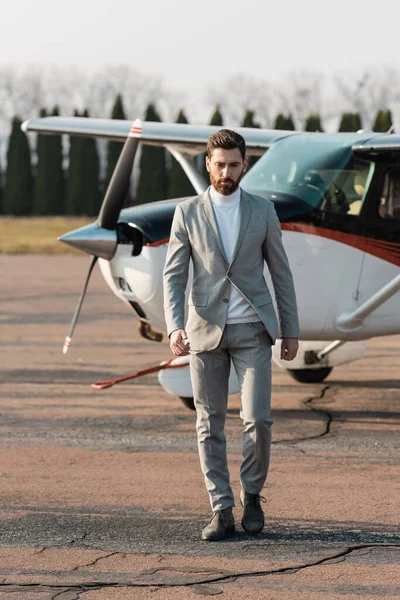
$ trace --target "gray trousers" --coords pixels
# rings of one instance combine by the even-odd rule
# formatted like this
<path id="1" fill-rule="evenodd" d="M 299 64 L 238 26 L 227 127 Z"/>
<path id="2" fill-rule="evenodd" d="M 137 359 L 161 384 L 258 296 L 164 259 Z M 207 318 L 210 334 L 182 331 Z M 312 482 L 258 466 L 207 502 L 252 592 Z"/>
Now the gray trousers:
<path id="1" fill-rule="evenodd" d="M 242 487 L 246 492 L 256 494 L 261 492 L 267 476 L 270 458 L 271 432 L 272 418 L 270 413 L 271 381 L 271 339 L 262 322 L 231 324 L 226 325 L 219 346 L 214 350 L 192 354 L 190 360 L 191 377 L 197 416 L 196 424 L 200 461 L 210 499 L 212 511 L 234 506 L 234 496 L 230 485 L 224 429 L 228 395 L 228 384 L 231 360 L 236 371 L 241 390 L 241 406 L 240 415 L 244 425 L 243 438 L 243 458 L 240 469 L 240 478 Z"/>

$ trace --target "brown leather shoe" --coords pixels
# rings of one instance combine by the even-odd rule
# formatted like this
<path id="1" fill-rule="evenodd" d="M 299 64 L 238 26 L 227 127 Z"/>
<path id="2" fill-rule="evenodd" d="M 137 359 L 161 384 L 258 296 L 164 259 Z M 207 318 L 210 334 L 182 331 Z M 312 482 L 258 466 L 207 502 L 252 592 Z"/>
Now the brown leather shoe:
<path id="1" fill-rule="evenodd" d="M 215 511 L 209 524 L 203 529 L 201 539 L 208 541 L 220 541 L 228 537 L 231 537 L 235 535 L 235 523 L 231 507 L 224 509 Z"/>
<path id="2" fill-rule="evenodd" d="M 265 523 L 263 511 L 261 507 L 261 501 L 265 502 L 267 500 L 258 494 L 251 494 L 246 492 L 242 489 L 240 493 L 240 500 L 244 510 L 241 523 L 244 531 L 250 535 L 255 535 L 261 532 Z"/>

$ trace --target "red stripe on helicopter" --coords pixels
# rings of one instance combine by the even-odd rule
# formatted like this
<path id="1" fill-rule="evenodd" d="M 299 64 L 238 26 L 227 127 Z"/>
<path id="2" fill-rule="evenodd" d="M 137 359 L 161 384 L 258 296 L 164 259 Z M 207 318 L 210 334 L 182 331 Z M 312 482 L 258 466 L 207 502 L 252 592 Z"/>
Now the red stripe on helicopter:
<path id="1" fill-rule="evenodd" d="M 316 227 L 312 225 L 297 223 L 281 223 L 282 230 L 304 233 L 330 239 L 358 249 L 400 267 L 400 244 L 361 236 L 333 230 Z"/>

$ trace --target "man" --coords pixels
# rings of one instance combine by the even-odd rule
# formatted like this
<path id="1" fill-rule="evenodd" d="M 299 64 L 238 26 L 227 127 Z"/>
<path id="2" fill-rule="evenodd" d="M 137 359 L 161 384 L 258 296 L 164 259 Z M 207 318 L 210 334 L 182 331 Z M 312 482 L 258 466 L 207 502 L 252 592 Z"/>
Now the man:
<path id="1" fill-rule="evenodd" d="M 271 346 L 275 341 L 278 325 L 270 294 L 263 274 L 264 260 L 269 267 L 277 301 L 282 339 L 282 359 L 291 360 L 297 355 L 299 328 L 293 280 L 282 243 L 280 226 L 273 203 L 261 197 L 248 194 L 238 186 L 248 164 L 244 139 L 234 131 L 223 129 L 210 136 L 207 148 L 206 166 L 210 176 L 211 186 L 206 192 L 179 204 L 175 212 L 164 273 L 165 314 L 171 349 L 175 356 L 191 354 L 190 366 L 196 412 L 199 455 L 213 513 L 212 521 L 203 529 L 202 539 L 210 541 L 220 540 L 235 533 L 233 513 L 234 499 L 229 480 L 224 427 L 226 414 L 230 365 L 232 360 L 241 388 L 241 417 L 244 423 L 243 442 L 243 459 L 240 470 L 241 489 L 240 500 L 244 508 L 242 526 L 248 534 L 257 534 L 263 529 L 264 521 L 260 494 L 266 479 L 269 465 L 272 419 L 270 413 L 271 375 Z M 193 283 L 188 303 L 189 307 L 186 329 L 184 322 L 184 301 L 190 260 L 193 265 Z"/>

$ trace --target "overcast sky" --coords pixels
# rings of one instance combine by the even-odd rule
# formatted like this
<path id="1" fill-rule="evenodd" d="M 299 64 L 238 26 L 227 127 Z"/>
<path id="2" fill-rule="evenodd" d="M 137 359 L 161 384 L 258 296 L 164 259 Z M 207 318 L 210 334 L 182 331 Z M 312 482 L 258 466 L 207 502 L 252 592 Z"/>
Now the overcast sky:
<path id="1" fill-rule="evenodd" d="M 327 2 L 320 0 L 228 0 L 164 0 L 71 0 L 61 3 L 50 0 L 12 0 L 2 7 L 0 23 L 0 64 L 24 66 L 32 64 L 78 65 L 89 70 L 107 64 L 129 64 L 146 73 L 162 75 L 166 83 L 181 89 L 219 80 L 223 76 L 248 72 L 262 78 L 275 80 L 291 70 L 314 69 L 325 73 L 347 70 L 355 71 L 378 65 L 399 67 L 400 49 L 399 1 L 385 0 L 369 3 L 364 0 L 338 0 Z"/>

